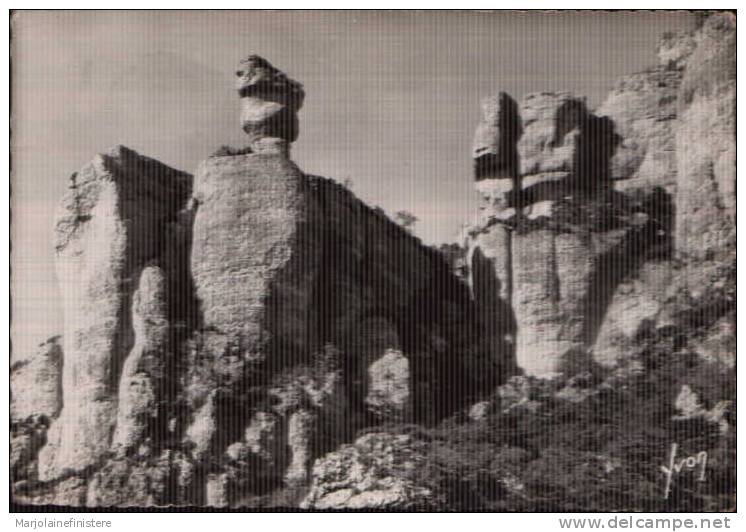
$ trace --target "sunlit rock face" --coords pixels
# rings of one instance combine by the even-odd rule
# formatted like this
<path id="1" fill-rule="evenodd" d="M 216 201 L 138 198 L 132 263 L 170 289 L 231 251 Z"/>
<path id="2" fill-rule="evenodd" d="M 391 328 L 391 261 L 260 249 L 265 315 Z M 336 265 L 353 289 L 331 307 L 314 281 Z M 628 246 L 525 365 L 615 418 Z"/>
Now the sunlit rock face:
<path id="1" fill-rule="evenodd" d="M 736 224 L 736 119 L 734 111 L 736 104 L 736 17 L 730 13 L 717 13 L 706 19 L 702 27 L 694 36 L 697 44 L 687 62 L 678 97 L 678 124 L 676 130 L 677 178 L 675 243 L 677 252 L 681 257 L 692 262 L 688 277 L 688 287 L 698 293 L 702 287 L 723 281 L 727 271 L 735 262 Z"/>
<path id="2" fill-rule="evenodd" d="M 37 417 L 55 418 L 62 407 L 62 373 L 63 355 L 60 337 L 53 337 L 38 346 L 37 350 L 30 356 L 16 360 L 11 365 L 11 388 L 13 392 L 10 404 L 10 412 L 11 420 L 20 421 Z"/>
<path id="3" fill-rule="evenodd" d="M 499 337 L 513 342 L 517 366 L 529 375 L 549 377 L 561 374 L 566 366 L 614 368 L 629 362 L 632 346 L 644 335 L 671 327 L 672 303 L 684 294 L 693 300 L 708 300 L 717 323 L 731 323 L 735 252 L 735 20 L 729 13 L 706 17 L 694 32 L 665 35 L 658 46 L 660 64 L 621 79 L 598 110 L 590 113 L 583 99 L 567 93 L 540 93 L 524 96 L 514 117 L 509 97 L 501 93 L 486 101 L 475 139 L 476 187 L 483 199 L 479 221 L 470 231 L 470 278 L 474 299 L 489 316 Z M 497 161 L 518 161 L 518 165 L 494 164 L 499 172 L 486 173 L 483 152 Z M 699 346 L 703 357 L 713 358 L 711 349 Z M 673 254 L 686 266 L 674 268 Z M 507 115 L 514 126 L 506 136 Z"/>
<path id="4" fill-rule="evenodd" d="M 633 211 L 611 193 L 610 159 L 619 141 L 612 122 L 587 110 L 584 100 L 567 93 L 529 93 L 517 106 L 507 95 L 501 94 L 483 104 L 484 117 L 475 136 L 485 152 L 503 154 L 493 160 L 511 162 L 492 165 L 501 170 L 487 176 L 480 161 L 486 156 L 475 150 L 477 187 L 484 199 L 480 226 L 472 229 L 470 257 L 472 291 L 476 302 L 493 323 L 493 345 L 505 342 L 513 346 L 517 366 L 530 375 L 551 377 L 559 374 L 570 358 L 587 347 L 595 329 L 591 300 L 606 280 L 603 272 L 613 256 L 626 248 L 634 225 L 626 223 L 633 218 Z M 510 127 L 498 127 L 506 122 Z"/>
<path id="5" fill-rule="evenodd" d="M 199 206 L 194 221 L 191 261 L 191 271 L 205 326 L 213 328 L 240 345 L 241 356 L 262 360 L 266 357 L 264 344 L 279 336 L 287 337 L 300 350 L 314 344 L 310 310 L 313 286 L 318 272 L 321 250 L 318 232 L 313 229 L 321 224 L 321 211 L 311 196 L 303 173 L 283 155 L 262 153 L 210 158 L 202 163 L 196 174 L 194 197 Z"/>
<path id="6" fill-rule="evenodd" d="M 597 112 L 612 119 L 622 140 L 610 161 L 610 171 L 617 190 L 638 195 L 650 194 L 657 186 L 669 194 L 674 194 L 676 187 L 676 167 L 675 132 L 677 113 L 677 96 L 683 75 L 683 68 L 673 68 L 665 66 L 654 66 L 642 72 L 629 75 L 619 80 Z"/>
<path id="7" fill-rule="evenodd" d="M 271 489 L 307 490 L 313 461 L 354 437 L 359 429 L 388 422 L 432 422 L 452 412 L 463 393 L 443 394 L 444 389 L 470 390 L 472 372 L 484 381 L 480 353 L 468 343 L 479 329 L 468 290 L 440 254 L 332 180 L 305 174 L 290 160 L 287 147 L 298 135 L 296 114 L 303 101 L 303 88 L 259 57 L 251 56 L 241 64 L 238 89 L 242 105 L 241 121 L 251 145 L 240 149 L 223 147 L 200 164 L 194 177 L 120 146 L 98 156 L 74 176 L 59 211 L 55 228 L 56 262 L 65 314 L 62 342 L 52 339 L 36 354 L 13 365 L 12 476 L 19 502 L 98 507 L 184 505 L 239 506 Z"/>
<path id="8" fill-rule="evenodd" d="M 120 146 L 98 156 L 73 176 L 55 222 L 55 255 L 65 317 L 63 332 L 31 354 L 14 355 L 11 367 L 11 483 L 14 503 L 86 507 L 181 506 L 405 510 L 474 508 L 484 502 L 502 510 L 546 504 L 546 471 L 567 451 L 578 456 L 572 471 L 588 471 L 588 456 L 610 475 L 622 462 L 578 451 L 572 437 L 546 448 L 541 427 L 548 422 L 578 430 L 578 418 L 602 409 L 614 417 L 588 422 L 589 434 L 616 427 L 625 446 L 629 441 L 624 405 L 655 405 L 649 417 L 665 419 L 665 425 L 643 423 L 641 430 L 659 435 L 679 423 L 707 423 L 726 436 L 736 421 L 725 378 L 735 368 L 735 21 L 730 14 L 715 14 L 689 35 L 667 37 L 659 50 L 662 64 L 621 80 L 598 111 L 588 109 L 583 98 L 565 92 L 530 94 L 517 102 L 503 92 L 485 100 L 473 147 L 476 187 L 483 199 L 479 220 L 468 230 L 467 285 L 444 256 L 331 179 L 306 174 L 290 160 L 288 146 L 298 136 L 297 113 L 303 100 L 302 88 L 258 56 L 247 58 L 238 72 L 243 124 L 250 146 L 221 149 L 199 165 L 195 178 Z M 712 460 L 713 471 L 725 478 L 730 462 Z M 510 427 L 526 428 L 527 441 L 518 443 Z M 559 493 L 577 481 L 562 474 Z M 505 471 L 502 456 L 517 460 Z"/>

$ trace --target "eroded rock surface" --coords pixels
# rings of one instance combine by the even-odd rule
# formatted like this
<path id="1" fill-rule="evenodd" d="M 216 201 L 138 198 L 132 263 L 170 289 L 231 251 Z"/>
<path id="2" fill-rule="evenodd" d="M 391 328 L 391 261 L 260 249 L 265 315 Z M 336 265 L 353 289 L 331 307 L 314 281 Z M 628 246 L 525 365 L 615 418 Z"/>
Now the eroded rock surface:
<path id="1" fill-rule="evenodd" d="M 133 295 L 132 308 L 132 325 L 135 338 L 133 347 L 123 364 L 119 388 L 118 407 L 118 417 L 112 440 L 112 446 L 119 454 L 123 455 L 131 451 L 141 444 L 153 444 L 146 441 L 148 429 L 158 422 L 160 404 L 163 400 L 162 391 L 167 372 L 172 365 L 169 360 L 172 355 L 169 319 L 169 287 L 165 272 L 157 264 L 149 264 L 142 271 L 137 289 Z"/>
<path id="2" fill-rule="evenodd" d="M 514 437 L 491 429 L 496 420 L 545 427 L 550 411 L 583 416 L 606 397 L 637 396 L 625 386 L 648 376 L 667 385 L 666 420 L 680 424 L 707 422 L 727 436 L 735 417 L 722 389 L 696 373 L 704 367 L 722 377 L 735 366 L 734 19 L 717 13 L 691 34 L 666 37 L 659 48 L 661 65 L 621 80 L 598 112 L 587 109 L 584 99 L 568 93 L 533 94 L 516 103 L 505 92 L 485 101 L 473 148 L 476 185 L 484 201 L 469 237 L 467 287 L 440 255 L 334 181 L 305 174 L 288 159 L 288 145 L 296 139 L 303 88 L 259 57 L 248 57 L 237 74 L 248 149 L 222 149 L 200 165 L 192 191 L 192 177 L 121 147 L 100 156 L 76 175 L 61 208 L 56 229 L 57 264 L 64 304 L 63 346 L 51 340 L 35 356 L 15 361 L 12 370 L 11 478 L 15 503 L 85 506 L 300 506 L 311 509 L 472 509 L 477 500 L 501 509 L 544 508 L 544 476 L 563 454 L 546 451 L 528 468 L 544 436 L 536 436 L 529 450 L 515 449 Z M 601 467 L 602 489 L 621 467 L 610 456 L 581 453 L 567 462 L 584 471 Z M 578 483 L 564 472 L 556 474 L 562 494 Z M 614 411 L 612 424 L 624 434 L 626 414 Z"/>
<path id="3" fill-rule="evenodd" d="M 13 477 L 25 487 L 18 493 L 21 502 L 105 506 L 200 505 L 233 506 L 276 489 L 305 490 L 313 460 L 350 440 L 361 427 L 393 421 L 435 420 L 447 413 L 462 396 L 443 394 L 442 389 L 471 383 L 467 366 L 478 367 L 479 351 L 459 359 L 476 327 L 468 290 L 440 254 L 330 180 L 305 174 L 288 159 L 287 144 L 297 138 L 297 116 L 304 95 L 301 87 L 262 59 L 251 55 L 238 72 L 243 125 L 252 145 L 243 150 L 222 149 L 201 164 L 195 178 L 120 147 L 98 157 L 75 176 L 57 221 L 57 264 L 65 307 L 64 362 L 55 347 L 15 368 L 14 415 L 25 419 L 13 426 Z M 488 381 L 491 374 L 481 370 L 479 380 Z M 29 396 L 44 395 L 34 406 Z"/>
<path id="4" fill-rule="evenodd" d="M 322 223 L 318 207 L 311 197 L 303 174 L 292 162 L 278 154 L 250 154 L 230 157 L 212 157 L 203 162 L 196 175 L 194 197 L 199 207 L 195 216 L 191 254 L 191 270 L 205 328 L 226 336 L 228 342 L 237 348 L 239 357 L 261 363 L 267 358 L 267 344 L 280 338 L 291 343 L 289 349 L 303 350 L 313 347 L 315 330 L 309 313 L 313 286 L 320 264 L 321 253 L 316 228 Z"/>
<path id="5" fill-rule="evenodd" d="M 677 177 L 675 245 L 677 252 L 691 264 L 687 277 L 687 285 L 692 291 L 722 279 L 721 266 L 734 260 L 736 221 L 736 118 L 734 110 L 736 105 L 736 24 L 733 13 L 716 13 L 705 20 L 703 26 L 695 34 L 696 46 L 687 62 L 678 97 L 678 122 L 676 130 Z"/>
<path id="6" fill-rule="evenodd" d="M 619 81 L 598 110 L 598 114 L 612 119 L 622 139 L 611 161 L 611 178 L 617 181 L 617 190 L 650 194 L 655 187 L 660 187 L 670 194 L 674 193 L 676 185 L 676 167 L 675 132 L 678 90 L 683 76 L 683 69 L 678 67 L 657 66 L 645 71 L 627 76 Z"/>
<path id="7" fill-rule="evenodd" d="M 470 231 L 470 279 L 473 295 L 482 315 L 491 323 L 493 343 L 513 348 L 517 366 L 530 375 L 549 377 L 558 375 L 572 358 L 579 356 L 591 346 L 597 334 L 605 303 L 624 270 L 634 267 L 636 256 L 626 257 L 629 252 L 644 253 L 651 243 L 642 238 L 651 228 L 645 205 L 631 201 L 611 190 L 610 161 L 619 140 L 612 121 L 588 111 L 583 100 L 566 93 L 542 93 L 527 95 L 519 105 L 523 134 L 514 140 L 520 163 L 513 176 L 484 180 L 477 174 L 477 186 L 484 199 L 480 223 Z"/>
<path id="8" fill-rule="evenodd" d="M 55 233 L 56 268 L 62 296 L 65 330 L 63 338 L 64 360 L 62 382 L 63 407 L 58 419 L 53 422 L 48 435 L 49 443 L 41 450 L 39 476 L 50 481 L 68 470 L 80 471 L 97 463 L 110 446 L 118 409 L 120 380 L 124 362 L 136 341 L 130 313 L 131 301 L 142 269 L 146 263 L 161 254 L 164 248 L 165 226 L 181 208 L 190 192 L 192 177 L 121 146 L 99 156 L 71 178 L 70 188 L 60 204 Z"/>
<path id="9" fill-rule="evenodd" d="M 25 359 L 15 360 L 11 366 L 11 389 L 10 416 L 12 421 L 23 421 L 30 417 L 45 417 L 50 420 L 57 417 L 62 407 L 62 375 L 63 355 L 60 337 L 54 337 L 41 344 L 33 355 Z"/>
<path id="10" fill-rule="evenodd" d="M 434 487 L 422 482 L 419 470 L 425 465 L 424 444 L 405 435 L 382 433 L 372 433 L 359 438 L 354 444 L 346 445 L 316 461 L 313 468 L 310 492 L 300 505 L 304 509 L 374 509 L 425 510 L 437 507 L 440 495 Z"/>
<path id="11" fill-rule="evenodd" d="M 297 113 L 303 103 L 305 95 L 301 84 L 289 78 L 263 58 L 255 55 L 251 55 L 242 61 L 236 75 L 238 79 L 236 85 L 241 101 L 241 125 L 250 138 L 251 147 L 256 151 L 279 151 L 287 154 L 289 144 L 297 139 L 299 132 Z"/>

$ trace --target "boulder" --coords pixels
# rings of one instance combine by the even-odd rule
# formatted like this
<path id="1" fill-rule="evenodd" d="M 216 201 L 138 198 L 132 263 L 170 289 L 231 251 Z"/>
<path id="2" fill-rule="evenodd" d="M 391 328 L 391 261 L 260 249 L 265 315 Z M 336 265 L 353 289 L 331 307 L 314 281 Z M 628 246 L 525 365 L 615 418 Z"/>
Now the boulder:
<path id="1" fill-rule="evenodd" d="M 411 414 L 410 371 L 410 361 L 402 351 L 394 349 L 388 349 L 368 367 L 369 382 L 367 395 L 365 401 L 370 411 L 380 418 L 389 421 L 400 421 L 408 418 Z"/>
<path id="2" fill-rule="evenodd" d="M 699 396 L 689 385 L 683 384 L 674 402 L 674 406 L 678 413 L 672 417 L 673 420 L 690 420 L 701 419 L 716 424 L 722 434 L 728 433 L 730 426 L 726 418 L 727 413 L 731 408 L 731 401 L 719 401 L 715 405 L 708 409 L 703 405 Z"/>
<path id="3" fill-rule="evenodd" d="M 371 433 L 317 460 L 313 468 L 310 492 L 299 506 L 305 509 L 325 510 L 336 509 L 414 510 L 435 509 L 443 499 L 436 488 L 427 484 L 421 472 L 426 462 L 426 444 L 405 435 L 382 433 Z"/>

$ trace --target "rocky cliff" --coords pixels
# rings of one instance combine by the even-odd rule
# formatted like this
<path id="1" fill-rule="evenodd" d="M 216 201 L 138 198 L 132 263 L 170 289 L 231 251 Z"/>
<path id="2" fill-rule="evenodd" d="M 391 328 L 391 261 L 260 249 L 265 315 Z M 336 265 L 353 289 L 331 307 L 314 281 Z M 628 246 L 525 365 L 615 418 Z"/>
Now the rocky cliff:
<path id="1" fill-rule="evenodd" d="M 282 486 L 305 486 L 313 459 L 352 438 L 357 429 L 386 422 L 432 422 L 445 415 L 464 394 L 457 390 L 497 382 L 498 362 L 460 356 L 463 348 L 480 327 L 467 289 L 439 254 L 329 179 L 304 174 L 289 158 L 289 145 L 297 136 L 297 112 L 304 98 L 303 88 L 262 59 L 251 55 L 237 72 L 242 124 L 251 141 L 247 149 L 217 153 L 202 163 L 193 177 L 122 147 L 114 148 L 74 174 L 58 215 L 55 250 L 66 319 L 62 344 L 54 340 L 14 368 L 13 418 L 17 435 L 16 493 L 18 501 L 95 506 L 173 504 L 228 505 Z"/>
<path id="2" fill-rule="evenodd" d="M 621 80 L 598 110 L 589 109 L 584 99 L 565 92 L 530 94 L 517 101 L 504 92 L 485 99 L 473 149 L 476 186 L 483 198 L 479 222 L 469 229 L 465 282 L 445 258 L 332 180 L 303 173 L 290 159 L 290 147 L 299 135 L 298 113 L 306 98 L 303 86 L 255 55 L 244 60 L 236 74 L 246 149 L 222 149 L 202 163 L 193 177 L 120 146 L 100 155 L 72 177 L 54 227 L 56 260 L 65 318 L 63 332 L 11 367 L 11 478 L 15 503 L 98 507 L 173 505 L 264 507 L 411 509 L 658 509 L 727 508 L 732 494 L 728 472 L 734 463 L 735 265 L 735 17 L 716 12 L 691 33 L 665 36 L 659 48 L 660 64 Z M 691 482 L 676 488 L 673 502 L 652 496 L 669 441 L 710 452 L 712 480 L 694 495 Z"/>
<path id="3" fill-rule="evenodd" d="M 735 242 L 735 137 L 733 108 L 735 104 L 734 20 L 729 14 L 715 14 L 692 34 L 665 35 L 659 47 L 660 65 L 621 79 L 600 107 L 591 113 L 582 99 L 569 94 L 527 94 L 519 104 L 503 93 L 484 101 L 484 117 L 474 138 L 475 184 L 484 197 L 480 224 L 471 228 L 469 250 L 471 283 L 475 300 L 483 306 L 503 309 L 498 315 L 513 327 L 495 326 L 501 335 L 506 331 L 514 343 L 518 365 L 529 375 L 552 378 L 585 356 L 584 365 L 597 364 L 609 368 L 618 367 L 631 351 L 630 344 L 644 329 L 670 326 L 673 301 L 685 296 L 699 301 L 712 297 L 720 301 L 716 316 L 733 303 L 723 292 L 732 284 Z M 505 309 L 513 313 L 512 320 L 504 319 Z"/>

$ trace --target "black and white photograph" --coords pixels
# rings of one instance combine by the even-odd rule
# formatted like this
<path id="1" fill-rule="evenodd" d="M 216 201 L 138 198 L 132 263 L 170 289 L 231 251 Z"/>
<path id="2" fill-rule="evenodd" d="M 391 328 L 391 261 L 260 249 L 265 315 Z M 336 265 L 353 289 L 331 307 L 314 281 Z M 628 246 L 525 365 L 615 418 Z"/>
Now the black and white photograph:
<path id="1" fill-rule="evenodd" d="M 36 513 L 52 520 L 119 512 L 464 512 L 584 514 L 704 513 L 690 528 L 731 528 L 730 518 L 711 513 L 736 512 L 736 10 L 24 10 L 10 10 L 10 208 L 9 511 Z M 555 528 L 617 528 L 608 514 L 597 526 L 555 524 Z"/>

